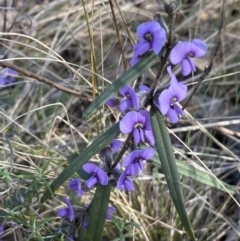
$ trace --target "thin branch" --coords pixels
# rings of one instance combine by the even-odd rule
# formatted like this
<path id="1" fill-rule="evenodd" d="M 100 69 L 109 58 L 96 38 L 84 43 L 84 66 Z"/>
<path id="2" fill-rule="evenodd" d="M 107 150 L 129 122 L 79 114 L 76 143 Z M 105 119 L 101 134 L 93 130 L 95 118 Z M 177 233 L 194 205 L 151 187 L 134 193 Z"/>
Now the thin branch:
<path id="1" fill-rule="evenodd" d="M 110 5 L 112 14 L 113 15 L 113 19 L 115 27 L 118 40 L 120 47 L 121 52 L 124 66 L 125 70 L 127 70 L 127 63 L 125 58 L 123 46 L 120 35 L 119 30 L 117 24 L 116 16 L 115 14 L 114 7 L 112 1 L 113 0 L 109 0 Z"/>
<path id="2" fill-rule="evenodd" d="M 53 82 L 50 80 L 44 77 L 39 76 L 36 74 L 25 69 L 10 63 L 6 62 L 6 60 L 0 60 L 0 66 L 4 68 L 6 67 L 14 70 L 24 75 L 34 79 L 38 81 L 46 84 L 59 90 L 67 93 L 77 97 L 85 101 L 92 101 L 92 99 L 88 97 L 86 97 L 80 96 L 83 94 L 58 84 Z"/>
<path id="3" fill-rule="evenodd" d="M 198 82 L 190 96 L 187 102 L 184 104 L 183 109 L 183 111 L 191 100 L 194 95 L 202 82 L 205 78 L 210 72 L 212 68 L 213 64 L 213 62 L 220 48 L 221 42 L 221 37 L 224 25 L 225 19 L 225 15 L 224 15 L 226 7 L 225 6 L 226 2 L 227 1 L 223 0 L 222 1 L 221 17 L 220 21 L 218 33 L 217 38 L 217 42 L 216 44 L 210 60 L 208 65 L 205 66 L 205 69 L 201 76 L 199 78 Z"/>

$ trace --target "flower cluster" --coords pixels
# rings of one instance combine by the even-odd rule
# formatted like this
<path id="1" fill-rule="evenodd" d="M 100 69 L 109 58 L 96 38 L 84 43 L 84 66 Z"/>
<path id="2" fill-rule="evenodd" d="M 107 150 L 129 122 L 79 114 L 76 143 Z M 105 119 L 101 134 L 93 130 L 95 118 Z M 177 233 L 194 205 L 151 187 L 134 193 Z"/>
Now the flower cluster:
<path id="1" fill-rule="evenodd" d="M 73 206 L 68 198 L 63 197 L 63 201 L 67 206 L 63 208 L 58 209 L 58 216 L 66 218 L 71 222 L 75 223 L 75 220 L 80 223 L 80 225 L 87 229 L 88 225 L 89 213 L 90 203 L 84 207 Z M 109 179 L 108 174 L 104 170 L 104 168 L 93 163 L 88 162 L 84 164 L 82 168 L 85 172 L 89 174 L 89 179 L 85 183 L 84 189 L 89 190 L 93 188 L 98 184 L 103 186 L 108 185 Z M 105 165 L 110 165 L 112 161 L 112 155 L 117 152 L 122 145 L 122 142 L 119 140 L 114 140 L 108 145 L 110 146 L 103 149 L 100 154 L 102 161 L 105 160 L 106 162 Z M 68 186 L 70 190 L 75 192 L 80 199 L 84 194 L 80 178 L 75 178 L 70 180 Z M 106 216 L 106 220 L 111 220 L 111 216 L 113 212 L 116 212 L 116 208 L 109 206 L 107 210 Z M 110 150 L 110 160 L 106 161 L 107 158 L 106 155 Z M 69 236 L 73 237 L 73 233 Z M 113 169 L 118 169 L 117 167 Z"/>
<path id="2" fill-rule="evenodd" d="M 109 107 L 116 108 L 121 112 L 122 116 L 119 125 L 120 130 L 122 134 L 128 134 L 131 145 L 125 142 L 124 151 L 130 150 L 123 158 L 122 165 L 119 165 L 124 152 L 117 153 L 123 144 L 120 140 L 114 140 L 106 147 L 101 150 L 99 154 L 101 160 L 101 164 L 97 165 L 93 163 L 86 163 L 81 167 L 85 172 L 89 174 L 89 178 L 85 183 L 85 187 L 88 191 L 98 185 L 104 186 L 109 184 L 123 190 L 130 192 L 134 190 L 132 177 L 144 172 L 144 162 L 152 159 L 155 153 L 154 147 L 155 141 L 151 124 L 150 114 L 146 107 L 148 99 L 157 106 L 162 115 L 167 116 L 170 123 L 177 123 L 180 116 L 184 115 L 183 111 L 179 103 L 187 97 L 187 86 L 185 82 L 179 82 L 173 72 L 169 64 L 167 71 L 170 77 L 170 84 L 161 91 L 155 91 L 144 85 L 139 86 L 139 91 L 137 92 L 130 86 L 126 86 L 119 91 L 118 95 L 109 99 L 106 103 Z M 140 39 L 134 47 L 134 55 L 130 62 L 132 66 L 137 63 L 146 53 L 152 51 L 157 55 L 160 53 L 166 42 L 167 36 L 165 29 L 156 21 L 151 21 L 140 24 L 137 29 L 137 34 Z M 199 39 L 195 39 L 191 42 L 178 42 L 171 50 L 169 60 L 172 65 L 180 64 L 183 76 L 187 75 L 197 70 L 192 59 L 196 57 L 201 57 L 205 55 L 207 51 L 207 47 L 205 43 Z M 67 206 L 58 210 L 58 216 L 67 218 L 72 223 L 75 219 L 75 211 L 68 198 L 63 199 Z M 69 189 L 76 192 L 79 198 L 84 194 L 80 179 L 74 178 L 69 183 Z M 86 228 L 88 227 L 88 210 L 92 205 L 88 205 L 80 212 L 84 212 L 81 216 L 81 225 Z M 109 207 L 106 215 L 106 219 L 110 220 L 112 213 L 117 210 L 113 207 Z M 152 96 L 152 93 L 157 93 Z"/>
<path id="3" fill-rule="evenodd" d="M 170 65 L 167 70 L 171 78 L 169 88 L 165 89 L 156 99 L 155 104 L 159 109 L 162 114 L 167 116 L 170 123 L 177 123 L 180 116 L 184 114 L 182 108 L 180 107 L 179 102 L 185 99 L 187 95 L 187 86 L 183 83 L 178 82 L 175 75 L 173 74 Z M 137 44 L 133 47 L 134 53 L 133 57 L 130 62 L 132 66 L 137 63 L 142 57 L 146 53 L 152 50 L 157 55 L 159 54 L 166 41 L 166 33 L 159 23 L 155 21 L 150 21 L 140 24 L 137 29 L 137 34 L 140 39 Z M 183 76 L 187 76 L 191 73 L 196 71 L 196 68 L 194 64 L 193 59 L 197 57 L 203 57 L 207 52 L 207 46 L 201 39 L 195 39 L 191 42 L 183 41 L 176 44 L 172 49 L 170 53 L 169 59 L 171 64 L 174 65 L 180 64 Z M 127 115 L 129 116 L 125 119 L 134 125 L 134 122 L 140 122 L 143 126 L 141 115 L 133 112 Z M 135 141 L 140 139 L 144 142 L 144 132 L 138 134 L 135 130 L 134 135 Z M 129 126 L 123 129 L 124 133 L 129 133 Z M 129 121 L 131 117 L 132 121 Z M 124 121 L 124 125 L 126 124 Z"/>

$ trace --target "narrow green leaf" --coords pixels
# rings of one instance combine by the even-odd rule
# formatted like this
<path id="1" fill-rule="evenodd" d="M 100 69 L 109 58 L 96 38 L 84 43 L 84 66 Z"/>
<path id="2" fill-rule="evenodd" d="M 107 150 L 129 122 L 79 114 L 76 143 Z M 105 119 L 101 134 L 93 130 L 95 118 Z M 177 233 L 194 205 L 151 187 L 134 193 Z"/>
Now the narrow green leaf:
<path id="1" fill-rule="evenodd" d="M 150 111 L 151 117 L 152 126 L 155 139 L 155 143 L 164 174 L 165 174 L 166 180 L 173 202 L 178 213 L 180 219 L 186 231 L 191 238 L 195 241 L 195 237 L 186 211 L 184 202 L 181 190 L 180 181 L 178 171 L 176 164 L 168 131 L 167 130 L 166 125 L 164 121 L 162 116 L 159 111 L 156 107 L 152 106 Z"/>
<path id="2" fill-rule="evenodd" d="M 99 137 L 89 146 L 76 157 L 62 172 L 52 183 L 50 186 L 53 194 L 56 189 L 57 189 L 75 172 L 82 168 L 82 165 L 87 162 L 90 158 L 96 154 L 103 148 L 109 144 L 111 140 L 113 140 L 119 133 L 119 123 L 116 123 L 111 127 L 104 133 Z M 46 201 L 51 195 L 51 193 L 48 188 L 44 194 L 41 200 L 42 203 Z"/>
<path id="3" fill-rule="evenodd" d="M 87 231 L 87 235 L 90 241 L 101 241 L 105 222 L 106 218 L 106 215 L 109 202 L 111 186 L 109 183 L 107 186 L 102 186 L 98 184 L 90 210 L 90 212 L 89 227 Z"/>
<path id="4" fill-rule="evenodd" d="M 232 194 L 234 194 L 236 193 L 236 189 L 232 186 L 224 182 L 219 180 L 217 182 L 216 178 L 215 178 L 208 173 L 198 169 L 194 166 L 192 166 L 184 162 L 177 160 L 176 159 L 176 163 L 178 170 L 178 172 L 179 174 L 187 177 L 197 181 L 208 186 L 215 188 L 221 191 L 227 192 L 227 191 Z M 151 159 L 155 162 L 159 164 L 160 162 L 159 157 L 157 156 L 155 156 Z M 223 186 L 220 184 L 221 182 L 223 185 Z"/>
<path id="5" fill-rule="evenodd" d="M 109 98 L 115 94 L 126 85 L 131 82 L 132 82 L 136 79 L 145 71 L 153 65 L 159 58 L 160 57 L 156 55 L 152 52 L 146 56 L 138 63 L 125 72 L 116 80 L 103 91 L 91 104 L 84 113 L 83 118 L 88 118 L 104 104 Z"/>

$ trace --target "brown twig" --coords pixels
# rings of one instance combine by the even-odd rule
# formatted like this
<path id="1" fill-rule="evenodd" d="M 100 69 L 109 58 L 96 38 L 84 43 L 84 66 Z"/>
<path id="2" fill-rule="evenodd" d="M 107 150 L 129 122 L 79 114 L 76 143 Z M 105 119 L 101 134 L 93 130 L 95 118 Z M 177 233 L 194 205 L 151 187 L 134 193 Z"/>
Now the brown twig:
<path id="1" fill-rule="evenodd" d="M 222 0 L 221 18 L 220 22 L 219 27 L 217 38 L 217 42 L 216 44 L 210 60 L 208 65 L 205 66 L 205 69 L 201 76 L 199 78 L 198 82 L 190 96 L 187 102 L 184 104 L 183 109 L 183 111 L 191 100 L 193 96 L 196 92 L 202 82 L 205 78 L 210 72 L 212 68 L 213 64 L 213 62 L 219 50 L 221 43 L 221 36 L 225 20 L 225 14 L 224 16 L 225 11 L 225 7 L 226 1 L 224 0 Z"/>
<path id="2" fill-rule="evenodd" d="M 0 66 L 4 68 L 6 67 L 14 70 L 24 75 L 34 79 L 38 81 L 46 84 L 59 90 L 67 93 L 77 97 L 85 101 L 92 101 L 92 99 L 88 97 L 86 97 L 80 96 L 83 94 L 65 87 L 56 83 L 55 83 L 48 79 L 44 77 L 42 77 L 29 71 L 25 69 L 10 63 L 5 60 L 0 60 Z"/>
<path id="3" fill-rule="evenodd" d="M 125 70 L 127 70 L 127 63 L 125 58 L 123 46 L 120 35 L 117 24 L 117 22 L 115 14 L 114 7 L 112 1 L 113 0 L 109 0 L 110 5 L 112 14 L 113 16 L 113 20 L 115 27 L 118 40 L 120 47 L 121 52 L 124 66 Z"/>

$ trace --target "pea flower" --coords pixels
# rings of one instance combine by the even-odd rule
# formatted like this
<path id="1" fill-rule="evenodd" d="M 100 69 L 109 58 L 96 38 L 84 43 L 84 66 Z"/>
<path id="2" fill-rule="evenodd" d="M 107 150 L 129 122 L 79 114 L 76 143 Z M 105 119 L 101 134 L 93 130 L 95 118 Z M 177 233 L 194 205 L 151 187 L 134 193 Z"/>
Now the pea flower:
<path id="1" fill-rule="evenodd" d="M 108 183 L 108 177 L 106 173 L 100 168 L 96 165 L 92 163 L 87 163 L 83 165 L 83 170 L 84 170 L 88 173 L 92 175 L 88 180 L 86 183 L 86 184 L 89 189 L 93 187 L 93 186 L 99 182 L 102 185 L 107 185 Z"/>
<path id="2" fill-rule="evenodd" d="M 17 74 L 18 73 L 14 70 L 9 68 L 4 68 L 0 73 L 0 86 L 6 86 L 4 85 L 12 84 L 14 81 Z"/>
<path id="3" fill-rule="evenodd" d="M 134 188 L 133 183 L 130 177 L 132 176 L 132 173 L 130 168 L 126 168 L 126 170 L 124 170 L 118 180 L 117 185 L 117 189 L 120 189 L 125 190 L 130 192 L 133 191 Z"/>
<path id="4" fill-rule="evenodd" d="M 195 39 L 191 42 L 187 42 L 185 41 L 177 43 L 173 48 L 170 53 L 170 62 L 174 65 L 179 64 L 180 62 L 182 69 L 182 74 L 185 76 L 189 75 L 191 72 L 195 72 L 196 68 L 192 60 L 192 58 L 199 57 L 203 57 L 207 52 L 207 46 L 202 40 L 198 39 Z"/>
<path id="5" fill-rule="evenodd" d="M 74 217 L 74 212 L 70 202 L 65 196 L 63 199 L 63 200 L 67 205 L 67 207 L 66 208 L 62 208 L 58 210 L 58 216 L 63 217 L 68 217 L 69 221 L 72 222 Z"/>
<path id="6" fill-rule="evenodd" d="M 83 193 L 81 186 L 81 182 L 80 179 L 76 178 L 74 179 L 72 179 L 69 183 L 69 189 L 73 191 L 76 191 L 78 195 L 78 197 L 80 197 L 84 194 Z"/>
<path id="7" fill-rule="evenodd" d="M 153 148 L 145 148 L 147 149 L 139 150 L 135 150 L 127 155 L 124 159 L 123 164 L 123 166 L 128 167 L 133 175 L 138 175 L 140 170 L 143 172 L 144 171 L 143 160 L 147 160 L 151 159 L 154 155 L 155 152 Z"/>
<path id="8" fill-rule="evenodd" d="M 140 60 L 143 55 L 151 50 L 157 55 L 159 54 L 166 41 L 166 33 L 165 31 L 157 21 L 149 21 L 139 25 L 137 28 L 137 35 L 140 39 L 137 44 L 133 47 L 134 51 L 134 55 L 130 62 L 131 66 L 135 64 Z"/>
<path id="9" fill-rule="evenodd" d="M 122 119 L 120 122 L 120 131 L 124 134 L 128 134 L 132 132 L 133 132 L 134 141 L 137 145 L 140 141 L 145 142 L 145 136 L 149 142 L 153 147 L 155 143 L 155 142 L 153 134 L 152 129 L 149 112 L 145 110 L 142 110 L 138 112 L 136 111 L 131 111 L 126 114 Z"/>
<path id="10" fill-rule="evenodd" d="M 171 84 L 169 88 L 164 90 L 160 95 L 158 99 L 158 103 L 156 105 L 159 109 L 162 114 L 163 115 L 167 115 L 168 118 L 170 123 L 177 123 L 179 119 L 179 115 L 184 115 L 183 111 L 178 102 L 182 101 L 186 97 L 187 93 L 187 87 L 186 85 L 182 83 L 177 83 L 179 84 Z"/>
<path id="11" fill-rule="evenodd" d="M 133 108 L 136 110 L 140 109 L 139 108 L 139 100 L 137 95 L 133 88 L 130 86 L 125 86 L 124 88 L 119 91 L 119 92 L 123 97 L 123 99 L 121 101 L 116 97 L 115 96 L 110 98 L 106 103 L 107 105 L 111 107 L 115 107 L 118 106 L 120 111 L 123 112 L 131 108 Z"/>
<path id="12" fill-rule="evenodd" d="M 126 98 L 119 104 L 119 107 L 120 111 L 124 112 L 125 111 L 128 109 L 133 107 L 136 110 L 140 109 L 139 108 L 139 100 L 137 95 L 134 90 L 131 86 L 126 86 L 118 92 L 120 93 L 120 94 Z"/>

